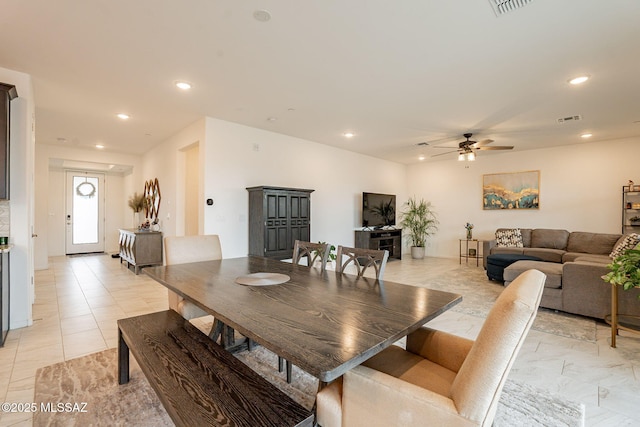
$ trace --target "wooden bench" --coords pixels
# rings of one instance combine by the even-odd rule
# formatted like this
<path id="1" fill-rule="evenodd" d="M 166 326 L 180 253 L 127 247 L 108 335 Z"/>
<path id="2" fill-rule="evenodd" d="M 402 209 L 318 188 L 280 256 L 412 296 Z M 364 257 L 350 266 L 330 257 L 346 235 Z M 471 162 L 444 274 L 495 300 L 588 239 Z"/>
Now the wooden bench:
<path id="1" fill-rule="evenodd" d="M 118 320 L 119 336 L 118 367 L 119 384 L 129 382 L 129 351 L 133 354 L 143 372 L 175 424 L 181 426 L 313 426 L 313 414 L 292 399 L 210 339 L 203 333 L 173 310 L 160 312 Z"/>

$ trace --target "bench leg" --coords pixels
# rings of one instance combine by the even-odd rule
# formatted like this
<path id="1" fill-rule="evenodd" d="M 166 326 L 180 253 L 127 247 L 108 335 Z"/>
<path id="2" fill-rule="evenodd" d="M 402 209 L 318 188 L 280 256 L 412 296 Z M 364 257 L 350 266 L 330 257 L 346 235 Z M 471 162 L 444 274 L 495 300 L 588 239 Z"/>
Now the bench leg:
<path id="1" fill-rule="evenodd" d="M 291 384 L 292 380 L 292 364 L 288 359 L 286 362 L 286 379 L 287 383 Z"/>
<path id="2" fill-rule="evenodd" d="M 209 334 L 209 338 L 215 342 L 217 342 L 219 337 L 221 336 L 224 324 L 217 319 L 214 319 L 214 323 L 211 330 Z M 222 342 L 219 344 L 223 344 Z"/>
<path id="3" fill-rule="evenodd" d="M 124 384 L 129 382 L 129 348 L 124 339 L 121 331 L 119 328 L 118 333 L 119 340 L 118 343 L 118 374 L 119 384 Z"/>

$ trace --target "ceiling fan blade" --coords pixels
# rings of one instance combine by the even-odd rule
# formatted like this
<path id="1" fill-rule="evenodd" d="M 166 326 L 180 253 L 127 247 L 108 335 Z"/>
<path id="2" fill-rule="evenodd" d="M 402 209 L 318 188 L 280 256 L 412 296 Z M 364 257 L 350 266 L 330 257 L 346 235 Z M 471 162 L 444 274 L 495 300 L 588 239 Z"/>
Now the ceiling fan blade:
<path id="1" fill-rule="evenodd" d="M 476 147 L 477 150 L 510 150 L 514 148 L 513 146 L 485 146 L 481 147 Z"/>
<path id="2" fill-rule="evenodd" d="M 494 140 L 490 139 L 486 139 L 478 142 L 476 142 L 472 145 L 476 148 L 484 146 L 490 144 L 494 142 Z"/>

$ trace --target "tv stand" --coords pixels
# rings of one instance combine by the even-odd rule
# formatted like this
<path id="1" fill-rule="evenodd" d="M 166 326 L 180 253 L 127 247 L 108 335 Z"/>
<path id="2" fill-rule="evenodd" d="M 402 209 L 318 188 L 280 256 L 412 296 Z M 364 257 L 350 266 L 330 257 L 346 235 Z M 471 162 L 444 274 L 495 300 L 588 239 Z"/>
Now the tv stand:
<path id="1" fill-rule="evenodd" d="M 369 230 L 355 230 L 355 247 L 358 248 L 378 250 L 389 250 L 389 258 L 401 259 L 402 253 L 402 229 L 377 229 Z"/>

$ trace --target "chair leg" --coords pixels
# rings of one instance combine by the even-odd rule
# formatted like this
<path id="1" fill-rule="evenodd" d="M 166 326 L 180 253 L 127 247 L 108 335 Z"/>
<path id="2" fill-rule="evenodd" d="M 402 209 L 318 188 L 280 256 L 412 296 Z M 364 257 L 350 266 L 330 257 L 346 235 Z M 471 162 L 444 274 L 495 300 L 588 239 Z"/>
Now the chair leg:
<path id="1" fill-rule="evenodd" d="M 292 381 L 292 365 L 290 361 L 288 359 L 286 362 L 286 380 L 289 385 Z"/>

